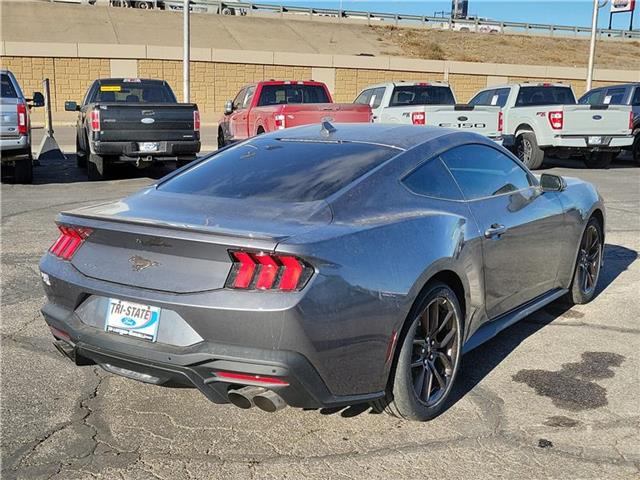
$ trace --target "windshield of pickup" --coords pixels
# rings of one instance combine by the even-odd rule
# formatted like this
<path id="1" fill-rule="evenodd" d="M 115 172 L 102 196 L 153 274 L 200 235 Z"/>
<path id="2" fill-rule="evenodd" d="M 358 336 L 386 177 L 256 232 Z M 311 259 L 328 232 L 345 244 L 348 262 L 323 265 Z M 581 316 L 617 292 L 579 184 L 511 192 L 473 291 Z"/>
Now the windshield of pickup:
<path id="1" fill-rule="evenodd" d="M 396 86 L 393 91 L 389 105 L 390 107 L 399 106 L 441 105 L 455 105 L 455 100 L 450 88 L 446 86 L 416 85 L 406 85 L 402 86 Z"/>
<path id="2" fill-rule="evenodd" d="M 570 87 L 550 86 L 529 86 L 520 88 L 515 105 L 516 107 L 529 106 L 562 105 L 571 104 L 576 104 L 576 99 Z"/>
<path id="3" fill-rule="evenodd" d="M 87 103 L 99 102 L 110 103 L 177 103 L 176 98 L 169 85 L 162 81 L 150 80 L 136 80 L 132 81 L 112 80 L 107 80 L 94 85 L 91 97 Z"/>
<path id="4" fill-rule="evenodd" d="M 324 88 L 320 85 L 307 85 L 285 84 L 279 85 L 263 85 L 258 104 L 258 106 L 268 106 L 286 104 L 302 104 L 325 103 L 330 103 L 330 100 Z"/>

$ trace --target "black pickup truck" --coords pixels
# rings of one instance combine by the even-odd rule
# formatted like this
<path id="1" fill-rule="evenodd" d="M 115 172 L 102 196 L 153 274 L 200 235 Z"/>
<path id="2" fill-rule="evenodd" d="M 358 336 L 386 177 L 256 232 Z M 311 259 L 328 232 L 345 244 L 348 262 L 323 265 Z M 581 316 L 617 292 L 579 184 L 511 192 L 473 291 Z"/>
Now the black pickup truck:
<path id="1" fill-rule="evenodd" d="M 96 80 L 88 90 L 81 105 L 73 101 L 65 101 L 65 111 L 79 111 L 77 123 L 76 142 L 77 162 L 79 167 L 86 167 L 89 180 L 99 180 L 107 177 L 111 164 L 127 162 L 132 163 L 141 169 L 155 162 L 174 161 L 179 166 L 194 160 L 200 149 L 200 119 L 197 104 L 178 103 L 174 94 L 166 81 L 145 79 L 109 78 Z"/>

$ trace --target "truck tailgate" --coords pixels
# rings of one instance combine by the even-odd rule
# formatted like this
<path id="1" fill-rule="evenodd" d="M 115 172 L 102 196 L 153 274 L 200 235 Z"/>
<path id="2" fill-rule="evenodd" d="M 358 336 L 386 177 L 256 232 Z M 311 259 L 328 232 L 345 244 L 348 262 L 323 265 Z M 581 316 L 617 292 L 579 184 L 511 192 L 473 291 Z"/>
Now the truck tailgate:
<path id="1" fill-rule="evenodd" d="M 474 132 L 493 138 L 501 136 L 499 125 L 500 107 L 494 106 L 447 105 L 431 105 L 425 106 L 390 107 L 383 110 L 380 123 L 395 123 L 436 126 Z"/>
<path id="2" fill-rule="evenodd" d="M 95 105 L 100 111 L 101 134 L 99 139 L 106 142 L 113 141 L 155 141 L 178 140 L 193 140 L 197 138 L 194 129 L 194 111 L 198 108 L 193 104 L 174 104 L 130 103 L 126 104 L 120 103 L 99 103 Z"/>
<path id="3" fill-rule="evenodd" d="M 631 133 L 630 128 L 630 123 L 631 107 L 618 105 L 566 105 L 562 107 L 564 113 L 562 135 L 628 135 Z"/>
<path id="4" fill-rule="evenodd" d="M 371 108 L 367 105 L 328 103 L 324 104 L 300 104 L 284 105 L 280 113 L 285 116 L 285 125 L 287 128 L 297 126 L 319 123 L 325 120 L 337 123 L 369 123 L 371 120 Z"/>

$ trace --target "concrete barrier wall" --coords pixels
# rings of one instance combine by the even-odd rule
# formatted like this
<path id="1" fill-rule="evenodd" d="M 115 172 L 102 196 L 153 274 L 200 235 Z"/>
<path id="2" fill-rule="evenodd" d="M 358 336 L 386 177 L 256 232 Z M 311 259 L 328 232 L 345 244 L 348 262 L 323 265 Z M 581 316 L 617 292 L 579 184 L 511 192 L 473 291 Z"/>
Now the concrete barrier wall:
<path id="1" fill-rule="evenodd" d="M 561 81 L 572 85 L 577 96 L 584 92 L 586 72 L 584 68 L 573 68 L 424 60 L 395 57 L 379 57 L 228 50 L 193 48 L 191 80 L 192 101 L 198 104 L 206 119 L 211 120 L 222 110 L 225 101 L 234 97 L 240 87 L 247 83 L 267 79 L 313 79 L 327 82 L 337 102 L 351 102 L 360 90 L 374 83 L 396 80 L 448 81 L 452 86 L 459 102 L 467 102 L 479 88 L 500 83 L 524 81 Z M 179 98 L 182 91 L 181 48 L 140 45 L 57 44 L 6 42 L 0 44 L 0 64 L 15 74 L 27 95 L 41 89 L 42 78 L 50 78 L 52 85 L 52 104 L 56 114 L 63 112 L 66 99 L 80 101 L 93 80 L 102 77 L 133 77 L 162 78 L 169 82 Z M 598 86 L 640 80 L 640 71 L 596 70 L 594 85 Z"/>

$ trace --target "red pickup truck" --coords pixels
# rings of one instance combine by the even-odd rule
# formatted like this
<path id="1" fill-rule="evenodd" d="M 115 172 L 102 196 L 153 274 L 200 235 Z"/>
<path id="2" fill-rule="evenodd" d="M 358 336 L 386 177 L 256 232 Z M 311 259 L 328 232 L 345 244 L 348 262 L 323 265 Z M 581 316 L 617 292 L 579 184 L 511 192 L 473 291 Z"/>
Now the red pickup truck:
<path id="1" fill-rule="evenodd" d="M 338 123 L 371 123 L 372 115 L 371 108 L 367 105 L 333 103 L 330 93 L 324 83 L 312 81 L 272 81 L 250 84 L 242 88 L 234 99 L 226 102 L 224 116 L 219 122 L 218 135 L 218 143 L 219 147 L 260 134 L 290 127 L 318 123 L 327 120 Z"/>

